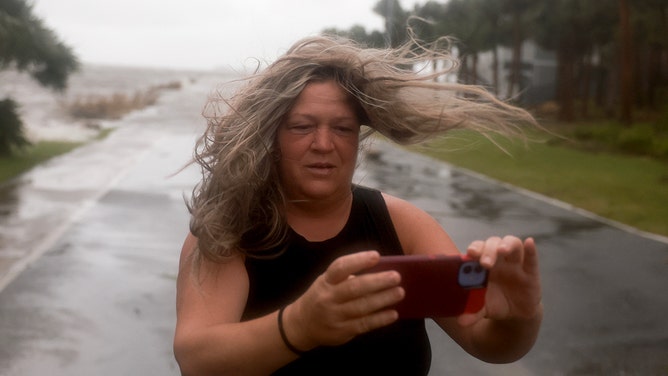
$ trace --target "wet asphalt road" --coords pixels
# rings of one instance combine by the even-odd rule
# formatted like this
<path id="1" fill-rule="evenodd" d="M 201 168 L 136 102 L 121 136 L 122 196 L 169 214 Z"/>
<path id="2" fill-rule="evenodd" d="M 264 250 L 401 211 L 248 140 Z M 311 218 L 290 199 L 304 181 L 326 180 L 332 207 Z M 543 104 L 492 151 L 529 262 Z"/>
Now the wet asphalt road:
<path id="1" fill-rule="evenodd" d="M 211 83 L 201 82 L 164 95 L 156 107 L 127 117 L 109 138 L 84 147 L 41 166 L 1 191 L 7 200 L 1 205 L 0 282 L 0 375 L 179 375 L 171 348 L 175 316 L 174 307 L 175 279 L 180 246 L 189 224 L 183 196 L 189 194 L 198 177 L 193 167 L 171 176 L 189 159 L 200 121 L 199 113 Z M 373 156 L 362 163 L 355 180 L 410 200 L 437 217 L 462 249 L 473 239 L 508 233 L 535 237 L 539 247 L 546 314 L 540 337 L 532 352 L 519 362 L 501 366 L 484 364 L 463 353 L 453 342 L 429 322 L 433 351 L 432 375 L 668 375 L 668 243 L 621 229 L 565 207 L 381 143 L 369 147 Z"/>

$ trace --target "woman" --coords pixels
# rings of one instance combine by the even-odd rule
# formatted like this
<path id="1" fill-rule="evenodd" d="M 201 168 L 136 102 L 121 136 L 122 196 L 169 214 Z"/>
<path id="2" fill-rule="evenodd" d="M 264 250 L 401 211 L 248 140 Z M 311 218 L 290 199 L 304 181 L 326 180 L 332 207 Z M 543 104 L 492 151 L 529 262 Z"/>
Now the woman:
<path id="1" fill-rule="evenodd" d="M 392 307 L 404 297 L 399 274 L 393 271 L 368 274 L 357 274 L 377 263 L 381 254 L 460 254 L 450 237 L 431 216 L 404 200 L 352 183 L 360 141 L 374 130 L 399 143 L 416 142 L 458 127 L 512 130 L 512 120 L 532 121 L 525 111 L 503 104 L 479 88 L 440 82 L 434 78 L 448 72 L 421 74 L 405 68 L 427 57 L 434 58 L 436 51 L 415 52 L 407 46 L 396 50 L 363 49 L 349 41 L 323 36 L 300 41 L 282 57 L 248 81 L 227 103 L 227 110 L 209 116 L 209 126 L 197 147 L 196 158 L 203 171 L 203 181 L 195 190 L 191 204 L 191 232 L 184 241 L 177 287 L 177 323 L 174 346 L 182 374 L 289 374 L 428 374 L 431 355 L 423 320 L 400 320 Z M 485 307 L 478 313 L 434 319 L 468 353 L 488 362 L 511 362 L 523 356 L 534 344 L 542 317 L 537 256 L 533 240 L 506 236 L 474 241 L 465 252 L 490 271 Z"/>

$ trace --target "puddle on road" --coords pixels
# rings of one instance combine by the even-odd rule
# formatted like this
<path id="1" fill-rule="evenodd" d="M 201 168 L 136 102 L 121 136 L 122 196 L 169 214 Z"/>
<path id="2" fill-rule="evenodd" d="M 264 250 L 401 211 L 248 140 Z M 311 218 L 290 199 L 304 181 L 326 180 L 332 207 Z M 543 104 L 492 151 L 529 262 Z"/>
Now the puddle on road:
<path id="1" fill-rule="evenodd" d="M 407 200 L 422 204 L 418 205 L 436 217 L 468 217 L 488 221 L 499 220 L 508 208 L 498 198 L 509 190 L 493 184 L 483 184 L 479 181 L 450 167 L 449 165 L 418 154 L 398 149 L 378 141 L 361 156 L 361 168 L 363 172 L 358 172 L 358 180 L 361 185 L 367 184 Z"/>

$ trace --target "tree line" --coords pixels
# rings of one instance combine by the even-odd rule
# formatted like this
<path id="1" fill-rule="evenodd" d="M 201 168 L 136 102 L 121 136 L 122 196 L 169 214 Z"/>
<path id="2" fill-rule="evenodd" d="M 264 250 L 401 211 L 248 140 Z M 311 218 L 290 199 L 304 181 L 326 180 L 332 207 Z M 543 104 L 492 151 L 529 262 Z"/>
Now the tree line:
<path id="1" fill-rule="evenodd" d="M 68 76 L 79 67 L 79 63 L 71 48 L 63 43 L 52 30 L 45 26 L 41 19 L 33 15 L 32 6 L 24 0 L 0 0 L 0 70 L 11 69 L 27 73 L 43 86 L 61 91 L 66 88 Z M 0 99 L 0 157 L 7 156 L 30 144 L 23 132 L 23 123 L 19 115 L 19 104 L 10 97 Z"/>
<path id="2" fill-rule="evenodd" d="M 491 51 L 493 78 L 489 88 L 502 97 L 510 98 L 520 89 L 522 48 L 526 41 L 531 41 L 543 49 L 554 53 L 556 61 L 556 83 L 554 99 L 558 105 L 558 118 L 564 122 L 588 117 L 593 104 L 611 118 L 616 116 L 623 124 L 631 125 L 635 108 L 661 112 L 668 94 L 668 2 L 664 0 L 469 0 L 430 1 L 415 5 L 413 10 L 403 10 L 398 0 L 380 0 L 372 10 L 384 19 L 385 30 L 368 32 L 361 26 L 354 26 L 348 30 L 328 29 L 324 32 L 343 35 L 373 47 L 396 46 L 409 41 L 408 29 L 421 41 L 427 44 L 445 36 L 454 38 L 461 62 L 459 77 L 469 83 L 480 83 L 478 76 L 478 55 Z M 508 77 L 499 77 L 499 46 L 512 50 Z M 506 93 L 497 93 L 502 79 L 508 79 Z"/>
<path id="3" fill-rule="evenodd" d="M 544 49 L 553 52 L 556 58 L 557 76 L 554 97 L 559 109 L 558 118 L 566 122 L 588 117 L 592 104 L 611 118 L 616 117 L 629 126 L 633 121 L 635 109 L 660 112 L 668 122 L 668 52 L 668 0 L 468 0 L 428 1 L 408 10 L 402 8 L 399 0 L 379 0 L 372 10 L 384 19 L 384 30 L 367 31 L 363 26 L 354 26 L 348 30 L 328 29 L 324 32 L 342 34 L 373 47 L 399 46 L 409 40 L 409 28 L 419 40 L 428 43 L 445 36 L 454 37 L 462 63 L 457 76 L 469 83 L 480 84 L 478 58 L 481 53 L 491 52 L 493 78 L 487 85 L 501 97 L 512 98 L 520 89 L 522 73 L 522 48 L 526 41 L 532 41 Z M 79 62 L 70 47 L 62 43 L 54 32 L 33 14 L 31 4 L 25 0 L 1 0 L 0 5 L 0 70 L 13 69 L 26 72 L 41 84 L 56 90 L 64 90 L 69 75 L 79 67 Z M 18 104 L 11 98 L 0 99 L 0 157 L 29 144 L 23 134 L 23 125 L 18 114 Z M 508 77 L 499 77 L 499 46 L 512 50 Z M 500 80 L 507 80 L 507 92 L 499 94 Z M 665 132 L 668 124 L 662 124 Z"/>

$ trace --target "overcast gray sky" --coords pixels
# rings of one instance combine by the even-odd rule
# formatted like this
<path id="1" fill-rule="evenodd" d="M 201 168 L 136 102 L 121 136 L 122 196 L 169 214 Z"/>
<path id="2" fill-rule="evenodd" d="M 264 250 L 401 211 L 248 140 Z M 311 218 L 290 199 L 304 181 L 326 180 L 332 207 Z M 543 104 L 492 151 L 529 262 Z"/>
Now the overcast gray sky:
<path id="1" fill-rule="evenodd" d="M 83 62 L 121 65 L 162 67 L 184 69 L 240 68 L 244 65 L 252 65 L 250 57 L 271 61 L 299 38 L 317 34 L 325 28 L 334 27 L 345 30 L 356 24 L 364 25 L 367 30 L 383 30 L 383 19 L 371 10 L 379 0 L 115 0 L 32 0 L 34 12 L 67 44 L 72 47 Z M 414 4 L 425 2 L 416 0 L 400 0 L 403 9 L 412 11 Z"/>

